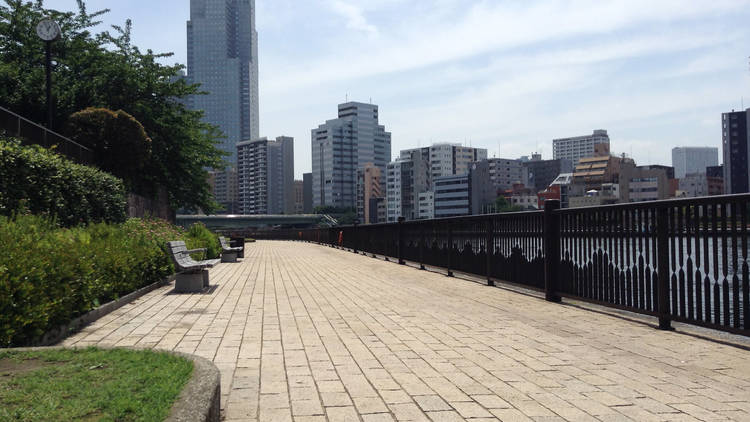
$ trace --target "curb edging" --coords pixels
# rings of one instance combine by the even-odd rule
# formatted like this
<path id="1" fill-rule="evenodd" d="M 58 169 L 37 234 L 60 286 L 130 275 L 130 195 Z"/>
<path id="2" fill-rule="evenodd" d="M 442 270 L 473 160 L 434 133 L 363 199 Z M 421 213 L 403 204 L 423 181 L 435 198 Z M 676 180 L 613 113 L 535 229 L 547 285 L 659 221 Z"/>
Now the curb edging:
<path id="1" fill-rule="evenodd" d="M 193 371 L 190 378 L 181 391 L 172 406 L 165 422 L 220 422 L 221 395 L 220 390 L 220 372 L 213 362 L 200 356 L 174 351 L 159 349 L 150 349 L 127 347 L 109 347 L 93 346 L 99 349 L 105 350 L 122 349 L 128 349 L 137 351 L 144 350 L 167 353 L 187 359 L 193 362 Z M 25 347 L 0 349 L 4 351 L 40 351 L 56 349 L 81 349 L 85 347 L 77 347 L 49 346 L 47 347 Z"/>
<path id="2" fill-rule="evenodd" d="M 171 409 L 169 415 L 164 422 L 220 422 L 220 370 L 209 360 L 200 356 L 179 352 L 169 351 L 167 352 L 191 360 L 194 364 L 193 374 L 188 382 L 183 388 Z"/>
<path id="3" fill-rule="evenodd" d="M 48 331 L 37 341 L 31 343 L 30 347 L 38 347 L 51 346 L 56 344 L 78 331 L 85 326 L 114 311 L 154 290 L 167 284 L 174 280 L 175 275 L 173 274 L 164 279 L 141 288 L 117 299 L 106 303 L 68 322 Z"/>

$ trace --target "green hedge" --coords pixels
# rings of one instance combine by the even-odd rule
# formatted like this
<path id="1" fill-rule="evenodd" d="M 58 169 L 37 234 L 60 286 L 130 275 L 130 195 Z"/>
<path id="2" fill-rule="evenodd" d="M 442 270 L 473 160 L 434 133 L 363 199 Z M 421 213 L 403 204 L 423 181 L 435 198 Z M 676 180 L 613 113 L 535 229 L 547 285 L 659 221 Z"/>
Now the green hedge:
<path id="1" fill-rule="evenodd" d="M 170 240 L 185 240 L 189 248 L 208 248 L 208 258 L 218 257 L 218 238 L 200 224 L 187 231 L 160 220 L 130 219 L 120 224 L 101 223 L 60 229 L 52 218 L 27 214 L 10 217 L 0 216 L 0 244 L 4 245 L 0 261 L 0 347 L 27 345 L 51 329 L 106 302 L 160 280 L 175 271 L 166 252 L 166 242 Z"/>
<path id="2" fill-rule="evenodd" d="M 71 226 L 96 222 L 123 222 L 126 218 L 126 194 L 123 182 L 119 179 L 95 168 L 76 164 L 53 152 L 38 146 L 22 146 L 18 140 L 0 136 L 0 215 L 9 216 L 18 209 L 27 210 L 34 214 L 46 214 L 54 217 L 58 223 L 64 226 Z"/>

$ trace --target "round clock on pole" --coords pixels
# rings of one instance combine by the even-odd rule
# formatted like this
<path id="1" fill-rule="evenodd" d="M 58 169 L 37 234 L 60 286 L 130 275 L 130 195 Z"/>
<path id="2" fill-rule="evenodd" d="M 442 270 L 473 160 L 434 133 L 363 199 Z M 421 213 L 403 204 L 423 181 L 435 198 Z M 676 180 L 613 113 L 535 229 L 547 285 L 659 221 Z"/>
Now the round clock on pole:
<path id="1" fill-rule="evenodd" d="M 48 129 L 52 128 L 53 105 L 51 95 L 51 85 L 52 83 L 51 76 L 52 71 L 51 66 L 51 43 L 60 38 L 61 34 L 60 26 L 54 21 L 50 19 L 44 19 L 39 22 L 36 28 L 37 35 L 45 42 L 46 74 L 46 96 L 48 112 L 48 120 L 47 125 Z"/>
<path id="2" fill-rule="evenodd" d="M 38 36 L 43 40 L 48 42 L 56 40 L 60 38 L 61 34 L 61 30 L 59 25 L 54 21 L 50 19 L 44 19 L 37 24 L 36 31 Z"/>

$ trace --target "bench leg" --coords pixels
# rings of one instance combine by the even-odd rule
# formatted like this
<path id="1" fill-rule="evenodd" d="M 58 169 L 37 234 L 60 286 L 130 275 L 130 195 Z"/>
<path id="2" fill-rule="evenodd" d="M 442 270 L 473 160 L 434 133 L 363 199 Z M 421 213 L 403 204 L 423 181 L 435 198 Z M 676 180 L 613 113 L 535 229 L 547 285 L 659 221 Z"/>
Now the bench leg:
<path id="1" fill-rule="evenodd" d="M 204 288 L 209 286 L 209 271 L 208 269 L 204 269 L 203 271 L 202 269 L 202 276 L 203 286 Z"/>
<path id="2" fill-rule="evenodd" d="M 205 282 L 204 279 L 207 280 L 207 274 L 205 277 L 200 271 L 195 273 L 187 273 L 177 274 L 175 280 L 175 292 L 182 293 L 189 293 L 202 291 Z M 204 270 L 204 272 L 208 272 Z"/>
<path id="3" fill-rule="evenodd" d="M 221 258 L 221 262 L 231 262 L 229 263 L 237 262 L 237 253 L 235 252 L 228 252 L 226 253 L 222 253 Z"/>

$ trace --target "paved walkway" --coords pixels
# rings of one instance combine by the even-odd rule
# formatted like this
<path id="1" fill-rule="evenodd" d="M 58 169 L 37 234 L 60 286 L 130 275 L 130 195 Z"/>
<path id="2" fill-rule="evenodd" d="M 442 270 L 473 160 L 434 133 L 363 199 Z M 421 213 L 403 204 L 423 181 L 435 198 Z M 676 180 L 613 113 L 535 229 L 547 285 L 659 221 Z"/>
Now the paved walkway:
<path id="1" fill-rule="evenodd" d="M 249 245 L 243 263 L 221 264 L 211 271 L 211 282 L 218 287 L 208 294 L 174 295 L 171 287 L 163 287 L 105 317 L 64 342 L 68 345 L 115 345 L 159 348 L 193 353 L 213 360 L 222 372 L 222 412 L 226 420 L 296 421 L 487 420 L 519 421 L 656 420 L 750 420 L 750 351 L 676 333 L 659 331 L 639 323 L 570 306 L 552 304 L 533 297 L 320 246 L 301 243 L 264 241 Z"/>

